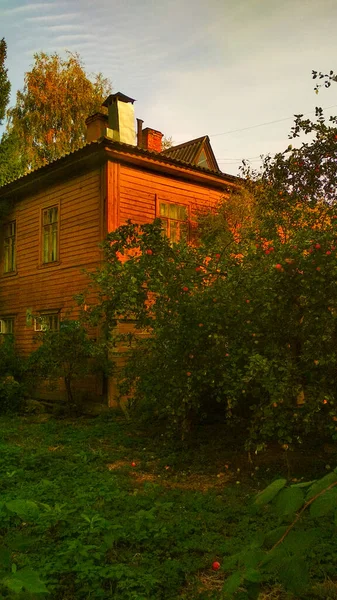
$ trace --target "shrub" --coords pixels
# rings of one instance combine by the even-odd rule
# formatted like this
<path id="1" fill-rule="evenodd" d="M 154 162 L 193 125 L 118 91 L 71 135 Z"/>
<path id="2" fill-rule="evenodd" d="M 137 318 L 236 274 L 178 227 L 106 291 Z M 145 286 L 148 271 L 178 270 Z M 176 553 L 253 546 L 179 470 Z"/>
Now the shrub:
<path id="1" fill-rule="evenodd" d="M 16 352 L 14 338 L 10 335 L 5 335 L 0 341 L 0 414 L 15 412 L 22 408 L 25 396 L 29 388 L 28 381 L 28 376 L 26 368 L 26 361 Z"/>
<path id="2" fill-rule="evenodd" d="M 109 362 L 106 357 L 105 347 L 89 337 L 88 333 L 79 321 L 64 319 L 60 324 L 60 331 L 45 330 L 39 334 L 36 341 L 40 343 L 39 347 L 32 353 L 29 359 L 30 367 L 39 379 L 48 380 L 51 386 L 61 377 L 64 381 L 67 396 L 68 408 L 75 408 L 76 402 L 74 387 L 74 382 L 98 370 L 108 372 L 109 368 Z"/>
<path id="3" fill-rule="evenodd" d="M 260 448 L 271 439 L 287 447 L 312 434 L 335 438 L 337 430 L 337 326 L 336 252 L 337 248 L 336 147 L 337 129 L 324 123 L 320 117 L 315 125 L 298 117 L 292 134 L 296 137 L 302 131 L 315 134 L 313 141 L 266 160 L 262 176 L 246 171 L 246 182 L 227 198 L 214 210 L 201 216 L 198 245 L 172 244 L 162 234 L 160 220 L 144 225 L 127 224 L 109 235 L 104 245 L 106 263 L 92 278 L 100 293 L 100 303 L 91 309 L 91 317 L 104 319 L 105 327 L 118 354 L 118 344 L 128 342 L 131 356 L 123 373 L 122 393 L 132 394 L 134 406 L 144 413 L 144 405 L 182 436 L 210 410 L 227 419 L 245 418 L 247 423 L 247 447 Z M 120 319 L 133 321 L 135 330 L 119 336 L 117 326 Z"/>

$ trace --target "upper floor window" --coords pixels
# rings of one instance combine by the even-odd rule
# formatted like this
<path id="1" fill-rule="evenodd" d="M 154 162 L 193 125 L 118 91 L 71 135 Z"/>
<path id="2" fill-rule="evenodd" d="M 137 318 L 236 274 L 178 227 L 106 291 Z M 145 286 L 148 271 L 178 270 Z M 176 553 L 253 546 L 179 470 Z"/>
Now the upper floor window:
<path id="1" fill-rule="evenodd" d="M 16 267 L 16 221 L 13 221 L 4 225 L 4 273 L 14 272 Z"/>
<path id="2" fill-rule="evenodd" d="M 58 257 L 58 207 L 54 206 L 43 210 L 43 217 L 42 224 L 43 222 L 42 241 L 42 253 L 43 263 L 48 263 L 57 261 Z"/>
<path id="3" fill-rule="evenodd" d="M 188 206 L 159 201 L 159 217 L 161 218 L 164 228 L 165 235 L 169 238 L 172 243 L 176 243 L 183 239 L 188 239 Z"/>
<path id="4" fill-rule="evenodd" d="M 0 318 L 0 333 L 1 335 L 10 334 L 14 334 L 14 317 L 3 317 L 5 318 Z"/>

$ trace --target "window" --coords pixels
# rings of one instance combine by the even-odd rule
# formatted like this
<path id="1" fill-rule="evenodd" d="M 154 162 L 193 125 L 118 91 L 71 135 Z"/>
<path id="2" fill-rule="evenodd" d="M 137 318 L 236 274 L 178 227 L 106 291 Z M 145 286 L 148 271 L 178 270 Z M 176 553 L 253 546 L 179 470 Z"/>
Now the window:
<path id="1" fill-rule="evenodd" d="M 56 331 L 59 329 L 59 314 L 56 312 L 52 313 L 47 313 L 41 314 L 34 319 L 34 330 L 38 332 L 49 330 Z"/>
<path id="2" fill-rule="evenodd" d="M 54 206 L 43 210 L 43 217 L 42 246 L 43 248 L 42 253 L 43 263 L 48 263 L 57 261 L 58 257 L 58 207 Z"/>
<path id="3" fill-rule="evenodd" d="M 161 218 L 164 228 L 164 233 L 171 241 L 173 243 L 177 242 L 183 239 L 188 239 L 188 211 L 187 206 L 175 204 L 159 201 L 159 217 Z"/>
<path id="4" fill-rule="evenodd" d="M 3 317 L 5 318 L 0 318 L 0 334 L 3 335 L 14 334 L 14 317 Z"/>
<path id="5" fill-rule="evenodd" d="M 4 226 L 4 273 L 14 272 L 16 267 L 16 221 L 12 221 Z"/>

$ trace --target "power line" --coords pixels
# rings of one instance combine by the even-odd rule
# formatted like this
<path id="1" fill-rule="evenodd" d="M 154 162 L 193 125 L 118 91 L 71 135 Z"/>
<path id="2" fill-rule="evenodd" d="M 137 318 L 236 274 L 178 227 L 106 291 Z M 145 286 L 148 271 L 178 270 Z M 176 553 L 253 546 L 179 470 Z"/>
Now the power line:
<path id="1" fill-rule="evenodd" d="M 238 160 L 242 160 L 242 158 L 235 158 L 231 157 L 223 158 L 218 158 L 217 156 L 217 160 L 220 161 L 224 162 L 225 161 L 233 161 L 237 162 Z M 262 156 L 259 155 L 255 155 L 257 156 L 247 157 L 244 158 L 247 160 L 254 159 L 258 159 Z"/>
<path id="2" fill-rule="evenodd" d="M 227 135 L 256 128 L 281 122 L 293 119 L 294 115 L 292 115 L 292 116 L 272 121 L 241 128 L 234 130 L 227 131 L 222 133 L 210 134 L 209 137 L 214 137 L 223 135 Z M 323 110 L 328 110 L 328 109 L 337 107 L 337 105 L 331 105 L 333 106 L 323 107 L 322 111 Z M 304 113 L 303 116 L 304 116 L 315 113 L 315 111 L 309 111 L 311 112 Z"/>

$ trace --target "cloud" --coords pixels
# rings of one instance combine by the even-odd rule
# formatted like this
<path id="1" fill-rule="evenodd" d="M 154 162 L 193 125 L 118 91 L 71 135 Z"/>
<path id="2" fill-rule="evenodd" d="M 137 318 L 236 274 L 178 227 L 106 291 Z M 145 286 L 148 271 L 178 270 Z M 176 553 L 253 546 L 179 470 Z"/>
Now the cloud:
<path id="1" fill-rule="evenodd" d="M 83 26 L 78 24 L 59 24 L 57 25 L 47 25 L 46 28 L 49 31 L 56 31 L 54 32 L 61 31 L 69 31 L 82 29 Z"/>
<path id="2" fill-rule="evenodd" d="M 93 40 L 97 40 L 97 36 L 95 34 L 85 33 L 78 33 L 73 34 L 69 34 L 59 35 L 54 38 L 55 43 L 66 42 L 70 42 L 78 40 L 84 40 L 82 41 L 89 40 L 87 41 Z"/>
<path id="3" fill-rule="evenodd" d="M 41 15 L 32 17 L 28 17 L 24 20 L 26 21 L 35 23 L 53 21 L 66 19 L 67 20 L 75 18 L 79 18 L 79 13 L 57 13 L 59 14 L 45 15 Z"/>
<path id="4" fill-rule="evenodd" d="M 32 4 L 28 4 L 21 6 L 19 6 L 12 8 L 3 11 L 2 15 L 6 16 L 10 16 L 14 15 L 18 13 L 28 12 L 32 10 L 38 10 L 48 8 L 50 8 L 50 3 L 30 3 Z"/>

